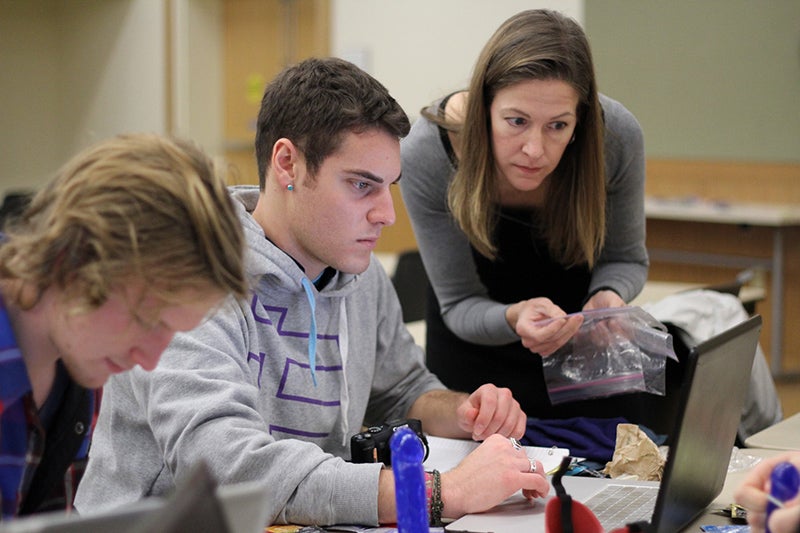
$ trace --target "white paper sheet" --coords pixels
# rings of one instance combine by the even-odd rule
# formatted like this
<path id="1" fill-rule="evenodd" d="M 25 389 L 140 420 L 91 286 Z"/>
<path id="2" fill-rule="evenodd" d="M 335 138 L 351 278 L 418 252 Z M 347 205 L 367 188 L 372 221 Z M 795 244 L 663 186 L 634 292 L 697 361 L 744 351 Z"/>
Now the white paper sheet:
<path id="1" fill-rule="evenodd" d="M 469 440 L 453 439 L 431 436 L 427 436 L 428 443 L 430 451 L 429 456 L 424 463 L 424 469 L 429 470 L 435 469 L 444 472 L 453 468 L 481 443 Z M 551 447 L 553 448 L 523 446 L 529 458 L 539 460 L 542 464 L 546 473 L 551 473 L 558 468 L 563 457 L 569 455 L 569 449 Z"/>

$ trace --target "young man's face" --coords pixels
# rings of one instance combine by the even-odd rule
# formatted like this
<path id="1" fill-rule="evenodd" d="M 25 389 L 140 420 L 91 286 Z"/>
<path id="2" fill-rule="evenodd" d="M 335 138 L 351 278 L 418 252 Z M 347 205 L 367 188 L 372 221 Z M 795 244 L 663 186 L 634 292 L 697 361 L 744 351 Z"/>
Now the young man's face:
<path id="1" fill-rule="evenodd" d="M 290 196 L 292 246 L 291 255 L 303 265 L 309 278 L 314 279 L 327 265 L 346 273 L 361 273 L 369 266 L 370 256 L 384 227 L 396 222 L 390 187 L 399 180 L 401 167 L 399 140 L 388 133 L 380 130 L 370 130 L 362 133 L 346 133 L 339 149 L 324 160 L 315 177 L 311 179 L 303 169 L 302 179 L 298 179 Z"/>
<path id="2" fill-rule="evenodd" d="M 65 306 L 56 306 L 51 321 L 49 336 L 73 380 L 86 388 L 97 388 L 103 385 L 110 375 L 128 370 L 138 365 L 147 370 L 154 369 L 161 355 L 177 331 L 187 331 L 197 326 L 220 301 L 222 297 L 217 291 L 199 292 L 193 291 L 182 294 L 180 300 L 191 303 L 163 305 L 153 296 L 146 293 L 137 307 L 144 286 L 133 284 L 113 291 L 106 302 L 98 308 L 87 313 L 71 314 Z"/>

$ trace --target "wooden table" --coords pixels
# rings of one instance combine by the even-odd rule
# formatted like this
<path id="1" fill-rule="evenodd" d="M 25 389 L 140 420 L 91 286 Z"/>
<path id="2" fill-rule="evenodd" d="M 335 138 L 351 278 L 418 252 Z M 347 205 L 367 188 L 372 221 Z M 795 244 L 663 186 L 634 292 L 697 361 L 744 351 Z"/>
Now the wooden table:
<path id="1" fill-rule="evenodd" d="M 716 202 L 692 198 L 656 198 L 648 197 L 645 201 L 646 218 L 676 221 L 766 227 L 772 230 L 772 253 L 770 259 L 724 254 L 718 254 L 658 248 L 648 250 L 651 260 L 679 263 L 742 268 L 758 267 L 769 270 L 772 276 L 770 295 L 771 299 L 771 369 L 774 376 L 780 374 L 783 343 L 784 240 L 783 235 L 784 229 L 790 227 L 800 227 L 800 204 L 771 204 Z"/>

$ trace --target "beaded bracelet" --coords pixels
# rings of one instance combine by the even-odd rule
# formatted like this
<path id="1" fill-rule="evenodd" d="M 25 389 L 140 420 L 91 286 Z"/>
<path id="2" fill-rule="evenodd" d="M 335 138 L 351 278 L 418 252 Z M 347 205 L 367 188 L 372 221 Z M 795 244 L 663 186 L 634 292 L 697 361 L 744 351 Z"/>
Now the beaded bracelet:
<path id="1" fill-rule="evenodd" d="M 426 488 L 429 488 L 429 492 L 426 491 L 429 496 L 429 524 L 434 527 L 439 527 L 443 525 L 442 520 L 443 502 L 441 496 L 441 483 L 440 472 L 437 470 L 433 470 L 430 474 L 431 482 L 429 486 L 428 481 L 428 473 L 426 473 Z"/>

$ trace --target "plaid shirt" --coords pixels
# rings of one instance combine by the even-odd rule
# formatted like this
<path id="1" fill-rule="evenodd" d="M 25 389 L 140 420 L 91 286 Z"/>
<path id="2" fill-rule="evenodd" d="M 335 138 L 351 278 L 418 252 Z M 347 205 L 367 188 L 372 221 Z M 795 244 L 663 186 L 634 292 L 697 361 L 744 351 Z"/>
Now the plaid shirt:
<path id="1" fill-rule="evenodd" d="M 95 411 L 95 393 L 69 380 L 61 403 L 55 413 L 46 433 L 38 414 L 26 368 L 12 331 L 4 303 L 0 297 L 0 501 L 2 512 L 0 522 L 9 520 L 18 515 L 48 510 L 71 509 L 74 495 L 86 464 Z"/>

